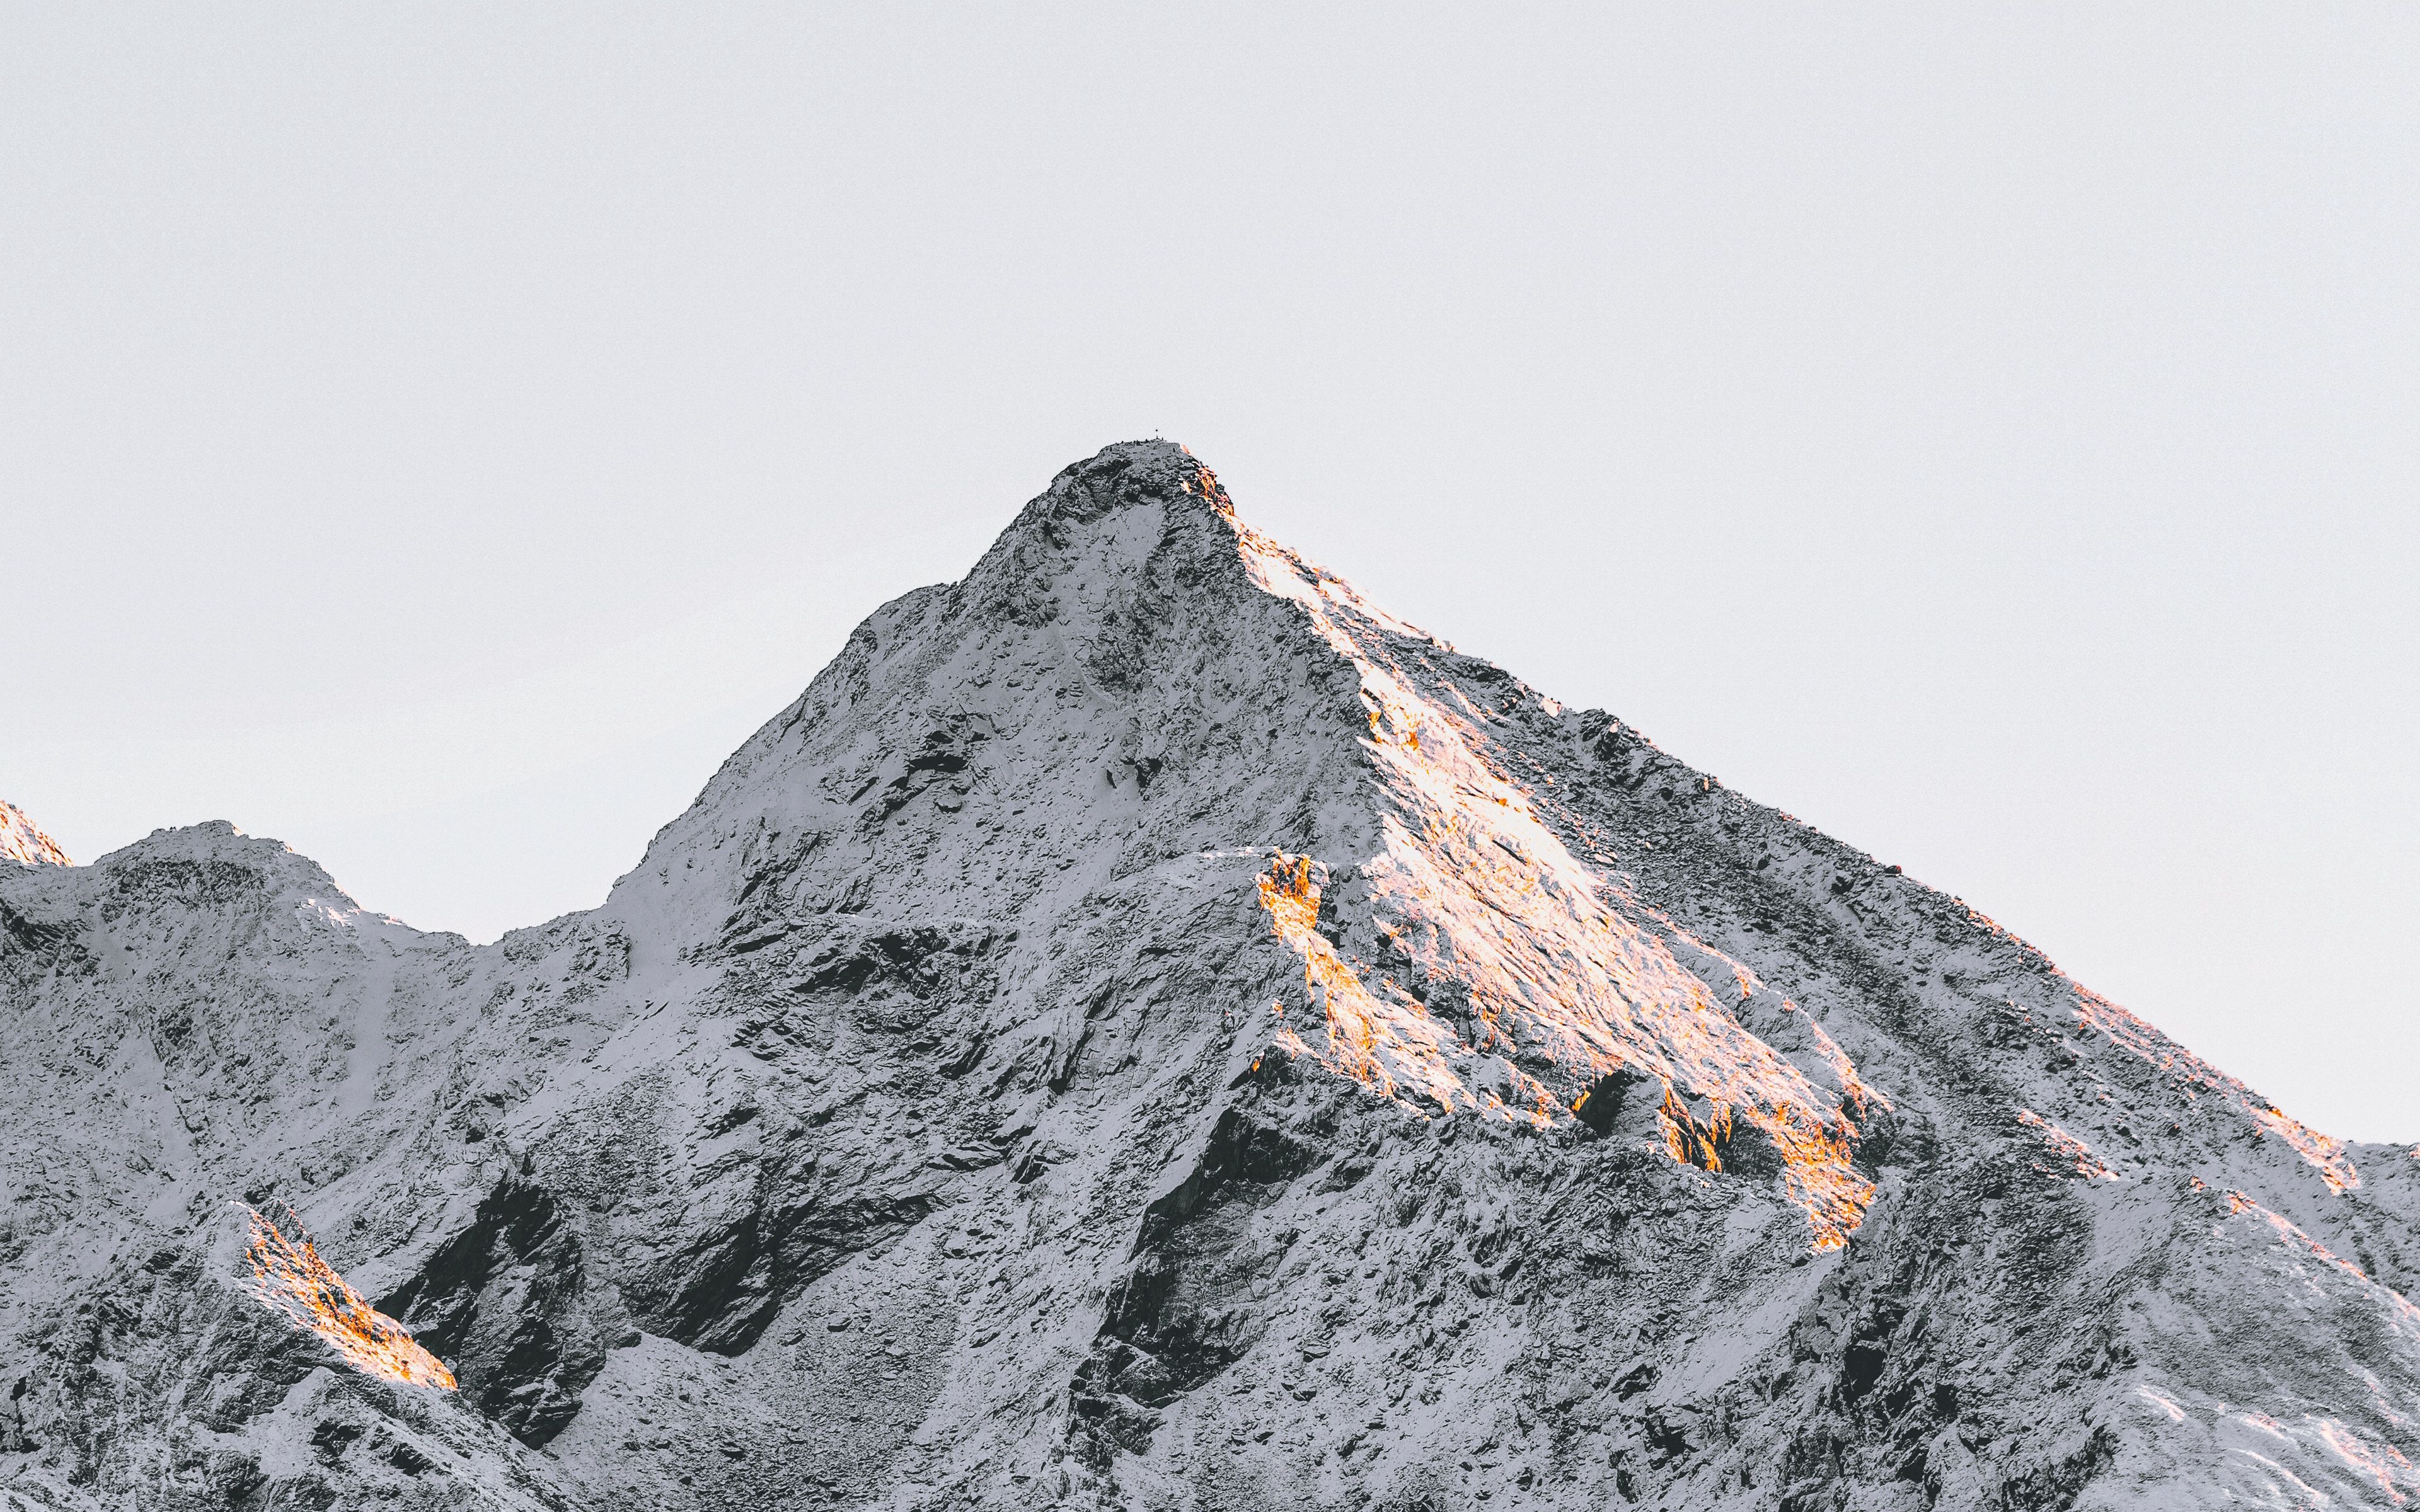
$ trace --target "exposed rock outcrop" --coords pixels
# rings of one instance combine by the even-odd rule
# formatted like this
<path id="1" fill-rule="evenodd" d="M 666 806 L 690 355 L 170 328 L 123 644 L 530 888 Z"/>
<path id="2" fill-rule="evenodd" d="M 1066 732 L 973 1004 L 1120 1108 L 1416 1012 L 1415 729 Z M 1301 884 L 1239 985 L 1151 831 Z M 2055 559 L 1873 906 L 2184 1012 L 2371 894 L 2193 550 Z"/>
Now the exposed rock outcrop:
<path id="1" fill-rule="evenodd" d="M 69 856 L 21 810 L 0 799 L 0 861 L 12 861 L 23 866 L 73 864 Z"/>

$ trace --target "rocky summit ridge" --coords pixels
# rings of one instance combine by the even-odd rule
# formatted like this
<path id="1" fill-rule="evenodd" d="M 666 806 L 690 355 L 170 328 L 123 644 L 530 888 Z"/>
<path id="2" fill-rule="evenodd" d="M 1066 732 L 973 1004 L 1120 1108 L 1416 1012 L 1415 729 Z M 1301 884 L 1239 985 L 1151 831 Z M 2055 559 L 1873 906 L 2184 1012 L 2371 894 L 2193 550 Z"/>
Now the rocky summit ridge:
<path id="1" fill-rule="evenodd" d="M 1215 476 L 1178 446 L 1133 441 L 1062 471 L 962 580 L 893 600 L 724 765 L 600 905 L 477 947 L 365 911 L 306 858 L 223 824 L 166 831 L 77 868 L 9 809 L 0 900 L 0 1506 L 44 1507 L 2013 1508 L 2405 1505 L 2420 1481 L 2420 1158 L 2322 1135 L 2072 980 L 1985 917 L 1404 623 L 1240 521 Z"/>
<path id="2" fill-rule="evenodd" d="M 0 800 L 0 861 L 10 861 L 23 866 L 73 864 L 68 854 L 21 810 L 5 800 Z"/>

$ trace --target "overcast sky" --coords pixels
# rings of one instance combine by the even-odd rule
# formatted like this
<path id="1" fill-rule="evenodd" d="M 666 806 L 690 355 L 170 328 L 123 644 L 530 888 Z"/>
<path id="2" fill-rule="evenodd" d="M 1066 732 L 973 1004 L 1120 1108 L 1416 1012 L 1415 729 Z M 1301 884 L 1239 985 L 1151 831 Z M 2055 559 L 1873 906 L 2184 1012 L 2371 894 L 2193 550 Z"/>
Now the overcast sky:
<path id="1" fill-rule="evenodd" d="M 1221 8 L 1216 22 L 1145 8 L 33 7 L 0 10 L 0 535 L 8 594 L 0 789 L 84 859 L 164 826 L 221 816 L 316 856 L 365 904 L 477 938 L 596 903 L 730 749 L 803 685 L 878 601 L 958 575 L 1056 469 L 1112 440 L 1165 433 L 1218 468 L 1245 516 L 1414 620 L 1985 909 L 2076 974 L 2333 1133 L 2420 1140 L 2420 1019 L 2412 984 L 2420 814 L 2420 8 L 2033 4 L 2006 8 Z"/>

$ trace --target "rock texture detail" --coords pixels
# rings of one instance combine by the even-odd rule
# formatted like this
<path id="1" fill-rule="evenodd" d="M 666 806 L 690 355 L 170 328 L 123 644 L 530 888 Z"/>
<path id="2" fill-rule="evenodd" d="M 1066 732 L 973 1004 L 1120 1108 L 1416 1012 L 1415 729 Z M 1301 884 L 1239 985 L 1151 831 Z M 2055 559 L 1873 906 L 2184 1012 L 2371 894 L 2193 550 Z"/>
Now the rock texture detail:
<path id="1" fill-rule="evenodd" d="M 4 800 L 0 800 L 0 861 L 14 862 L 23 866 L 73 864 L 69 856 L 21 810 Z"/>
<path id="2" fill-rule="evenodd" d="M 164 832 L 77 868 L 10 809 L 0 884 L 0 1502 L 12 1508 L 332 1507 L 2010 1508 L 2403 1505 L 2420 1487 L 2420 1159 L 2328 1139 L 2073 981 L 1979 913 L 1719 784 L 1602 712 L 1573 710 L 1407 625 L 1239 521 L 1215 478 L 1179 447 L 1139 441 L 1067 469 L 961 581 L 893 601 L 724 766 L 600 906 L 477 947 L 362 910 L 309 860 L 222 824 Z M 458 1391 L 357 1368 L 324 1336 L 254 1301 L 245 1205 L 288 1204 L 364 1313 L 407 1329 Z"/>

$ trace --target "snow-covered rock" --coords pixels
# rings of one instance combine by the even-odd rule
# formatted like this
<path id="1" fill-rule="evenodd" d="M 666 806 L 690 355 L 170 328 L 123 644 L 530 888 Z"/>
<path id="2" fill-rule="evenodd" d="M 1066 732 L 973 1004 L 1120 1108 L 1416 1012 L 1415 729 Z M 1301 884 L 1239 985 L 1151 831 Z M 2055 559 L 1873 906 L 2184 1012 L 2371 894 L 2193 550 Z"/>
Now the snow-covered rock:
<path id="1" fill-rule="evenodd" d="M 0 800 L 0 860 L 11 861 L 23 865 L 73 865 L 67 854 L 21 810 L 5 800 Z"/>
<path id="2" fill-rule="evenodd" d="M 2420 1488 L 2420 1160 L 2326 1138 L 2076 983 L 1986 918 L 1404 623 L 1237 520 L 1215 477 L 1174 445 L 1137 441 L 1062 472 L 962 581 L 894 600 L 667 825 L 602 906 L 475 947 L 362 910 L 310 861 L 222 824 L 160 833 L 86 866 L 0 867 L 0 1501 L 22 1506 L 1045 1507 L 2167 1507 L 2400 1504 Z M 300 1221 L 335 1273 L 318 1306 L 265 1305 L 252 1208 Z M 374 1308 L 401 1321 L 458 1380 L 453 1392 L 379 1374 Z"/>

